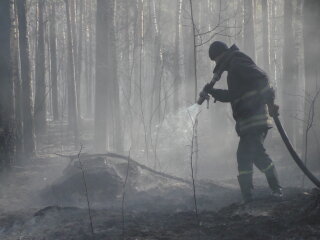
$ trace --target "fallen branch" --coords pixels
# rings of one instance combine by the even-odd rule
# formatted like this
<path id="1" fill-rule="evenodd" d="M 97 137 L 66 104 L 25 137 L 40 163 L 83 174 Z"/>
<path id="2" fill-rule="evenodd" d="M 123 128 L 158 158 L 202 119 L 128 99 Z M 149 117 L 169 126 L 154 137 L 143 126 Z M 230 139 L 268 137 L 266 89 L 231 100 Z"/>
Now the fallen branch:
<path id="1" fill-rule="evenodd" d="M 171 179 L 176 181 L 185 183 L 190 185 L 193 183 L 188 180 L 178 177 L 174 176 L 161 172 L 155 170 L 142 164 L 141 164 L 134 160 L 129 156 L 125 156 L 120 154 L 109 152 L 108 153 L 98 154 L 93 154 L 83 153 L 82 155 L 82 159 L 83 157 L 90 158 L 105 157 L 109 157 L 121 159 L 128 161 L 129 161 L 142 169 L 146 170 L 162 177 Z M 77 155 L 66 155 L 55 153 L 55 155 L 62 157 L 68 158 L 72 161 L 78 158 Z"/>

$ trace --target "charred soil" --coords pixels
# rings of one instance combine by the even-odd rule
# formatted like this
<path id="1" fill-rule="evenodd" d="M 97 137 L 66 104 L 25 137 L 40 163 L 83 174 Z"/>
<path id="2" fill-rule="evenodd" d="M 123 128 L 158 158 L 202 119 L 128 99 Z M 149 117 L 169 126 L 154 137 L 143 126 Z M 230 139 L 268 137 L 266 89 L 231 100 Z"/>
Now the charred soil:
<path id="1" fill-rule="evenodd" d="M 93 157 L 83 154 L 81 160 L 87 185 L 88 198 L 90 202 L 92 223 L 89 218 L 83 179 L 82 171 L 76 158 L 72 160 L 43 152 L 37 158 L 21 163 L 17 163 L 8 173 L 1 175 L 0 198 L 0 240 L 67 240 L 71 239 L 84 240 L 102 240 L 133 239 L 137 240 L 170 239 L 174 240 L 213 239 L 221 240 L 242 239 L 264 240 L 287 239 L 320 239 L 320 190 L 310 190 L 295 188 L 284 188 L 285 198 L 277 201 L 269 196 L 269 190 L 265 187 L 256 187 L 255 192 L 256 200 L 245 205 L 241 204 L 240 192 L 235 181 L 215 182 L 208 180 L 196 180 L 196 187 L 197 204 L 199 212 L 197 217 L 194 210 L 193 188 L 190 182 L 169 177 L 148 170 L 133 161 L 128 165 L 125 159 L 121 160 L 109 157 Z M 61 149 L 60 153 L 65 153 L 71 149 Z M 124 187 L 124 183 L 126 176 L 128 180 Z M 91 222 L 93 227 L 92 233 Z"/>
<path id="2" fill-rule="evenodd" d="M 202 239 L 218 239 L 222 240 L 241 239 L 320 239 L 320 218 L 319 191 L 299 193 L 289 193 L 283 201 L 274 201 L 268 198 L 264 198 L 245 205 L 233 204 L 216 211 L 201 211 L 197 222 L 194 211 L 154 211 L 150 210 L 142 211 L 127 210 L 123 217 L 120 211 L 113 209 L 94 209 L 92 213 L 94 230 L 94 237 L 91 233 L 87 210 L 82 208 L 51 206 L 39 210 L 17 211 L 0 215 L 0 222 L 1 227 L 0 232 L 1 239 L 84 239 Z"/>

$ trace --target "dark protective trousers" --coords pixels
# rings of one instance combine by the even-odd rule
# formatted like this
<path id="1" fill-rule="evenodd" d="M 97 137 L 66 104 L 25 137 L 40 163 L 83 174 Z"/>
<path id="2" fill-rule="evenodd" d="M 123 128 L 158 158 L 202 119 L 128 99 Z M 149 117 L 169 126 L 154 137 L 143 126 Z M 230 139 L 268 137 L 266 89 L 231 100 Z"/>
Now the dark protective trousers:
<path id="1" fill-rule="evenodd" d="M 247 174 L 253 174 L 253 163 L 261 171 L 265 173 L 269 170 L 274 167 L 271 159 L 267 153 L 263 145 L 268 131 L 267 129 L 253 129 L 245 135 L 240 136 L 240 141 L 238 147 L 237 153 L 237 157 L 239 176 Z"/>

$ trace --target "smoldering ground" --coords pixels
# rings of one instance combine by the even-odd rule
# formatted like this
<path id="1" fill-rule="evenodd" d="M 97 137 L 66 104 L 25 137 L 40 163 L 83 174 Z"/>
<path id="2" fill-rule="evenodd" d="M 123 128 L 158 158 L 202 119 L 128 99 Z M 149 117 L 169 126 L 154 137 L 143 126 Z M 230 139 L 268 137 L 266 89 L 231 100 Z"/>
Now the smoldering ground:
<path id="1" fill-rule="evenodd" d="M 89 239 L 92 235 L 90 224 L 92 222 L 94 239 L 122 239 L 124 234 L 126 239 L 159 239 L 163 236 L 169 239 L 193 239 L 199 236 L 203 239 L 236 239 L 229 236 L 246 237 L 250 236 L 273 239 L 277 236 L 281 239 L 290 239 L 286 234 L 304 237 L 309 236 L 309 232 L 297 230 L 312 221 L 312 234 L 317 235 L 317 205 L 317 193 L 307 192 L 303 194 L 301 189 L 288 187 L 301 183 L 301 173 L 292 167 L 278 165 L 282 183 L 285 187 L 285 201 L 275 202 L 269 198 L 269 192 L 264 176 L 256 171 L 255 178 L 255 195 L 262 200 L 245 207 L 238 204 L 241 198 L 234 172 L 234 166 L 230 167 L 230 162 L 215 164 L 209 171 L 205 169 L 210 162 L 201 162 L 208 153 L 204 150 L 198 161 L 198 174 L 195 181 L 198 217 L 194 213 L 194 197 L 190 174 L 190 145 L 189 147 L 191 125 L 183 124 L 184 128 L 179 130 L 179 117 L 175 114 L 165 121 L 162 134 L 166 135 L 169 131 L 174 141 L 165 141 L 158 146 L 163 149 L 157 157 L 164 159 L 172 153 L 169 146 L 175 142 L 177 147 L 183 145 L 180 154 L 184 154 L 186 159 L 175 162 L 171 159 L 162 162 L 163 171 L 150 171 L 145 160 L 141 166 L 132 155 L 129 162 L 125 159 L 130 153 L 119 154 L 124 158 L 113 157 L 90 153 L 90 147 L 84 147 L 79 155 L 80 146 L 77 150 L 63 139 L 64 149 L 61 153 L 61 139 L 58 133 L 56 138 L 50 138 L 39 153 L 39 157 L 23 163 L 19 163 L 3 178 L 1 190 L 1 239 Z M 233 156 L 229 153 L 225 155 L 226 150 L 222 150 L 209 157 L 210 161 L 219 158 L 226 159 Z M 243 227 L 244 220 L 254 223 L 249 229 Z M 60 132 L 53 123 L 51 131 Z M 219 144 L 211 142 L 216 150 Z M 269 231 L 271 226 L 275 226 L 275 231 Z M 91 220 L 87 214 L 90 208 Z M 230 235 L 224 232 L 227 227 Z M 187 114 L 181 110 L 180 115 Z M 79 167 L 80 159 L 83 169 Z M 302 208 L 299 212 L 292 210 Z M 172 127 L 178 132 L 173 132 Z M 179 148 L 175 149 L 179 154 Z M 165 126 L 170 123 L 171 127 Z"/>

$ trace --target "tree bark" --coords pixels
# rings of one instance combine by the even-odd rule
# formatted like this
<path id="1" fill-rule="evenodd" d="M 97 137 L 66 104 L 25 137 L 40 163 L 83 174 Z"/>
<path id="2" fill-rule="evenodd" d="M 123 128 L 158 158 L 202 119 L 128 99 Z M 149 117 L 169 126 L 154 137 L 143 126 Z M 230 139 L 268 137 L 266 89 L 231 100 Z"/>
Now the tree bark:
<path id="1" fill-rule="evenodd" d="M 272 81 L 274 86 L 277 87 L 278 74 L 277 73 L 277 47 L 276 49 L 277 43 L 276 37 L 277 29 L 276 9 L 276 4 L 275 0 L 271 0 L 270 2 L 271 6 L 271 13 L 270 11 L 271 18 L 270 45 L 270 76 L 272 77 Z"/>
<path id="2" fill-rule="evenodd" d="M 34 156 L 36 152 L 36 147 L 34 131 L 33 107 L 32 94 L 32 87 L 30 57 L 29 44 L 29 40 L 27 32 L 26 6 L 26 1 L 17 0 L 16 2 L 17 6 L 19 23 L 19 40 L 20 56 L 20 60 L 21 78 L 23 87 L 22 90 L 22 100 L 23 134 L 24 154 L 28 157 Z"/>
<path id="3" fill-rule="evenodd" d="M 2 0 L 0 3 L 0 40 L 1 44 L 0 57 L 0 70 L 1 74 L 0 83 L 1 86 L 0 91 L 0 171 L 7 167 L 9 167 L 12 161 L 14 152 L 14 143 L 13 120 L 13 83 L 11 77 L 11 62 L 10 33 L 11 29 L 10 8 L 10 0 Z"/>
<path id="4" fill-rule="evenodd" d="M 94 146 L 97 151 L 105 151 L 107 144 L 107 112 L 109 112 L 106 106 L 108 99 L 107 95 L 108 89 L 108 81 L 107 74 L 110 67 L 108 63 L 108 57 L 110 53 L 110 49 L 107 47 L 110 40 L 110 36 L 108 33 L 108 20 L 110 20 L 106 14 L 110 5 L 109 0 L 97 0 L 96 25 L 96 67 L 95 100 L 95 119 L 94 142 Z"/>
<path id="5" fill-rule="evenodd" d="M 283 94 L 282 105 L 284 124 L 288 134 L 292 138 L 295 145 L 295 138 L 296 138 L 294 122 L 293 118 L 297 112 L 297 106 L 298 104 L 296 95 L 298 94 L 298 72 L 297 57 L 295 47 L 294 37 L 293 18 L 293 2 L 290 0 L 284 0 L 284 23 L 283 28 L 284 38 L 283 61 L 283 80 L 281 85 L 281 89 Z"/>
<path id="6" fill-rule="evenodd" d="M 111 88 L 112 92 L 110 92 L 111 99 L 108 99 L 112 105 L 113 123 L 113 149 L 119 152 L 123 152 L 123 140 L 122 123 L 121 116 L 120 108 L 121 110 L 119 95 L 118 69 L 117 58 L 117 48 L 115 32 L 115 23 L 114 19 L 115 19 L 116 0 L 111 0 L 108 15 L 110 15 L 110 19 L 108 22 L 109 33 L 110 37 L 109 46 L 111 52 L 110 57 L 111 57 L 110 62 L 111 67 L 110 71 L 111 79 Z"/>
<path id="7" fill-rule="evenodd" d="M 51 86 L 52 96 L 52 101 L 53 119 L 55 120 L 59 120 L 58 101 L 58 94 L 57 73 L 58 75 L 57 68 L 57 51 L 56 26 L 56 9 L 55 3 L 54 0 L 51 4 L 51 8 L 50 29 L 50 46 L 51 66 L 51 80 L 52 88 Z"/>
<path id="8" fill-rule="evenodd" d="M 181 54 L 180 47 L 180 43 L 181 39 L 180 38 L 181 28 L 181 24 L 182 4 L 182 0 L 178 0 L 177 3 L 176 17 L 175 36 L 175 43 L 174 64 L 174 100 L 173 107 L 174 111 L 177 111 L 180 105 L 180 93 L 181 83 L 180 64 Z"/>
<path id="9" fill-rule="evenodd" d="M 267 0 L 263 0 L 261 1 L 262 7 L 262 16 L 263 34 L 263 66 L 264 70 L 268 73 L 270 72 L 270 56 L 269 31 L 269 11 L 268 9 L 269 5 L 269 1 Z"/>
<path id="10" fill-rule="evenodd" d="M 91 117 L 93 114 L 93 78 L 94 80 L 93 69 L 94 66 L 93 61 L 93 53 L 94 55 L 93 46 L 93 34 L 94 34 L 93 30 L 94 26 L 92 14 L 93 10 L 92 9 L 92 3 L 91 0 L 87 1 L 87 5 L 88 17 L 86 29 L 86 62 L 85 66 L 86 76 L 86 115 Z"/>
<path id="11" fill-rule="evenodd" d="M 190 105 L 194 103 L 194 99 L 196 94 L 194 86 L 195 86 L 195 82 L 194 75 L 195 77 L 194 58 L 194 39 L 192 21 L 188 18 L 186 18 L 184 22 L 182 23 L 183 27 L 184 25 L 182 33 L 183 37 L 183 47 L 184 57 L 183 61 L 185 76 L 186 80 L 185 78 L 184 84 L 185 94 L 184 98 L 186 105 Z M 183 8 L 190 9 L 190 2 L 188 1 L 183 1 L 184 6 L 183 7 Z"/>
<path id="12" fill-rule="evenodd" d="M 159 19 L 156 12 L 156 1 L 154 0 L 152 2 L 152 10 L 153 8 L 152 14 L 154 34 L 154 42 L 153 55 L 155 60 L 154 67 L 153 85 L 152 88 L 153 95 L 152 97 L 151 112 L 152 114 L 155 110 L 155 116 L 152 117 L 154 118 L 157 123 L 160 121 L 162 113 L 161 102 L 161 82 L 162 74 L 161 72 L 163 67 L 163 63 L 161 51 L 161 32 L 159 28 Z"/>
<path id="13" fill-rule="evenodd" d="M 84 4 L 84 0 L 80 0 L 79 22 L 78 39 L 77 59 L 76 60 L 77 67 L 76 68 L 76 77 L 77 85 L 76 83 L 77 89 L 77 93 L 78 105 L 78 109 L 79 117 L 81 114 L 81 106 L 80 102 L 81 90 L 81 85 L 82 65 L 82 48 L 83 36 L 82 38 L 83 32 L 83 14 Z"/>
<path id="14" fill-rule="evenodd" d="M 36 83 L 35 88 L 35 105 L 34 109 L 35 125 L 36 134 L 37 136 L 44 133 L 46 129 L 46 93 L 45 70 L 45 55 L 44 32 L 44 20 L 43 16 L 44 12 L 44 0 L 38 0 L 38 34 L 36 54 L 35 79 Z"/>
<path id="15" fill-rule="evenodd" d="M 11 66 L 12 74 L 11 72 L 12 81 L 14 85 L 14 106 L 15 128 L 15 134 L 16 158 L 21 156 L 23 152 L 23 135 L 22 114 L 22 110 L 21 103 L 22 105 L 21 81 L 19 71 L 19 41 L 18 18 L 16 4 L 15 2 L 12 2 L 13 9 L 12 10 L 12 17 L 11 15 L 13 26 L 12 24 L 11 41 L 12 45 L 11 60 L 12 61 Z"/>
<path id="16" fill-rule="evenodd" d="M 76 92 L 75 69 L 74 62 L 73 46 L 71 22 L 69 0 L 65 0 L 66 5 L 67 27 L 67 32 L 68 38 L 67 36 L 68 46 L 68 80 L 68 122 L 70 129 L 72 129 L 74 136 L 75 144 L 77 143 L 79 139 L 78 118 L 77 99 Z"/>
<path id="17" fill-rule="evenodd" d="M 255 44 L 254 29 L 254 25 L 253 6 L 253 0 L 244 0 L 244 52 L 248 55 L 254 60 L 255 60 Z"/>

